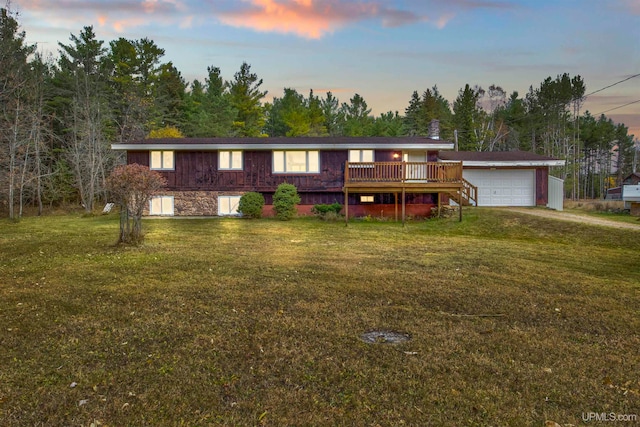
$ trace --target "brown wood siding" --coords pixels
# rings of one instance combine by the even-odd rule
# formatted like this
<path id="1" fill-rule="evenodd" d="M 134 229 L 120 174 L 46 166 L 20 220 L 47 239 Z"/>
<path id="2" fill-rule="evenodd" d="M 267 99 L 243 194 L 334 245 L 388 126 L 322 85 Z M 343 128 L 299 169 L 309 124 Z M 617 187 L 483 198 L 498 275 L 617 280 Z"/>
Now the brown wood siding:
<path id="1" fill-rule="evenodd" d="M 548 167 L 540 167 L 536 169 L 535 177 L 536 181 L 536 206 L 546 206 L 548 202 Z"/>
<path id="2" fill-rule="evenodd" d="M 175 151 L 174 163 L 175 171 L 159 171 L 167 180 L 167 190 L 197 190 L 273 192 L 279 184 L 286 182 L 295 185 L 300 192 L 310 191 L 317 192 L 342 192 L 344 168 L 348 155 L 346 150 L 320 151 L 320 173 L 282 174 L 272 172 L 272 151 L 243 151 L 243 159 L 244 169 L 240 171 L 218 170 L 218 151 Z M 136 163 L 149 166 L 149 151 L 130 151 L 127 155 L 127 163 Z"/>
<path id="3" fill-rule="evenodd" d="M 272 196 L 278 185 L 284 182 L 290 183 L 296 186 L 304 205 L 340 203 L 344 204 L 344 195 L 342 191 L 345 164 L 348 159 L 348 150 L 320 151 L 320 174 L 284 174 L 272 173 L 272 151 L 243 151 L 244 170 L 240 171 L 218 170 L 218 151 L 175 151 L 174 163 L 175 171 L 159 171 L 167 180 L 167 190 L 176 191 L 257 191 L 264 194 L 267 204 L 271 203 Z M 149 151 L 128 151 L 127 160 L 129 164 L 134 163 L 149 166 L 150 160 Z M 437 197 L 433 194 L 427 193 L 411 194 L 407 193 L 407 203 L 435 203 Z M 393 156 L 394 150 L 375 150 L 375 161 L 394 161 Z M 393 194 L 375 194 L 375 203 L 393 203 Z M 350 206 L 360 204 L 359 194 L 352 194 L 349 199 Z M 429 158 L 435 156 L 438 152 L 429 152 Z"/>
<path id="4" fill-rule="evenodd" d="M 127 163 L 130 164 L 136 163 L 145 166 L 149 167 L 150 157 L 149 151 L 128 151 L 127 154 Z"/>

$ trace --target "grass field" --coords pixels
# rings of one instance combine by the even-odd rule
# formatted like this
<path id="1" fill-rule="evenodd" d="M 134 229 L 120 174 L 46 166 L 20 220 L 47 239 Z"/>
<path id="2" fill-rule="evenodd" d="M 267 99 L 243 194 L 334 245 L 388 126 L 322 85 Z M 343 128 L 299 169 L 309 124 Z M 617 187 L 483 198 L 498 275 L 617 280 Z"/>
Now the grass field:
<path id="1" fill-rule="evenodd" d="M 543 426 L 547 419 L 563 425 L 582 425 L 588 412 L 640 416 L 640 232 L 549 220 L 506 211 L 475 208 L 465 211 L 463 223 L 453 219 L 407 223 L 352 222 L 349 226 L 309 218 L 292 221 L 220 219 L 145 221 L 146 241 L 141 247 L 116 247 L 118 216 L 25 218 L 20 223 L 0 222 L 0 426 L 209 426 L 353 426 Z M 378 329 L 409 334 L 411 339 L 403 344 L 364 343 L 359 335 Z"/>

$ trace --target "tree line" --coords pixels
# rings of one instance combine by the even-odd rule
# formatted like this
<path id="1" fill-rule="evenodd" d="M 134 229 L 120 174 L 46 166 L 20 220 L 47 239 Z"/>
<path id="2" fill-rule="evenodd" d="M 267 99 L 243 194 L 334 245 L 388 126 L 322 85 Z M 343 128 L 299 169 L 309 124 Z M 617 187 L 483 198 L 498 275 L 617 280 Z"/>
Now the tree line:
<path id="1" fill-rule="evenodd" d="M 263 82 L 246 62 L 242 64 L 231 80 L 225 80 L 219 67 L 209 66 L 204 81 L 187 82 L 171 61 L 164 61 L 165 50 L 148 38 L 133 40 L 121 38 L 106 43 L 98 39 L 92 26 L 85 27 L 65 43 L 58 42 L 58 59 L 43 58 L 34 45 L 27 43 L 16 14 L 7 8 L 1 8 L 0 16 L 0 203 L 11 218 L 21 217 L 25 205 L 36 206 L 39 214 L 46 206 L 78 202 L 90 213 L 96 203 L 107 199 L 105 183 L 108 175 L 123 159 L 109 148 L 112 143 L 125 143 L 149 137 L 412 136 L 428 134 L 430 120 L 440 120 L 441 138 L 455 141 L 460 150 L 491 151 L 520 149 L 565 159 L 568 164 L 556 174 L 565 180 L 567 198 L 602 197 L 604 190 L 633 169 L 633 138 L 623 124 L 616 124 L 604 115 L 597 117 L 581 111 L 586 85 L 580 76 L 563 75 L 546 79 L 537 87 L 531 86 L 523 98 L 517 91 L 509 94 L 498 85 L 483 87 L 466 85 L 451 104 L 435 87 L 412 93 L 403 114 L 392 110 L 374 117 L 363 96 L 356 94 L 344 103 L 330 92 L 318 97 L 311 89 L 307 95 L 286 87 L 283 95 L 264 103 L 267 92 L 261 89 Z M 610 168 L 615 155 L 618 174 L 612 178 Z"/>

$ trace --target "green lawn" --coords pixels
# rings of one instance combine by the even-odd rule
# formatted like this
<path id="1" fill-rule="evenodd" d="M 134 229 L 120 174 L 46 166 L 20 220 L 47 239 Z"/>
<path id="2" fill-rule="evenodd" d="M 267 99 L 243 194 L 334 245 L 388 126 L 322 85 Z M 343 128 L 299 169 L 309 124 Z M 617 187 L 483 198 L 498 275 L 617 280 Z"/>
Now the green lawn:
<path id="1" fill-rule="evenodd" d="M 424 426 L 542 426 L 546 420 L 581 426 L 585 413 L 640 414 L 640 232 L 549 220 L 506 211 L 475 208 L 466 210 L 462 224 L 453 219 L 408 223 L 405 228 L 394 222 L 324 222 L 311 218 L 290 221 L 221 219 L 145 220 L 146 241 L 142 247 L 114 247 L 118 231 L 118 216 L 25 218 L 20 223 L 0 222 L 0 425 L 6 426 L 158 426 L 256 425 L 275 426 Z M 410 333 L 411 340 L 403 344 L 364 343 L 359 336 L 374 329 Z"/>

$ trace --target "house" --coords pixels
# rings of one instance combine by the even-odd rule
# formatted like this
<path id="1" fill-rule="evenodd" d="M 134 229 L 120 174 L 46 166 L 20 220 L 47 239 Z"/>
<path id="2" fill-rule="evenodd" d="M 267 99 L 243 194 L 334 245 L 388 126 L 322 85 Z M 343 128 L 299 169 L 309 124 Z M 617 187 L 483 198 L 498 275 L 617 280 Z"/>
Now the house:
<path id="1" fill-rule="evenodd" d="M 113 144 L 112 149 L 126 151 L 127 162 L 145 165 L 162 173 L 168 184 L 164 192 L 151 200 L 148 215 L 205 216 L 236 215 L 240 196 L 249 191 L 261 192 L 265 198 L 264 215 L 272 214 L 272 197 L 279 184 L 286 182 L 296 186 L 301 199 L 298 212 L 309 215 L 314 204 L 330 204 L 336 202 L 343 204 L 346 218 L 366 215 L 400 218 L 429 216 L 433 208 L 453 200 L 459 204 L 472 205 L 485 205 L 486 196 L 479 200 L 473 180 L 486 189 L 484 181 L 478 178 L 476 161 L 485 161 L 488 172 L 496 168 L 511 170 L 516 167 L 532 173 L 536 180 L 523 173 L 531 186 L 539 179 L 547 179 L 549 166 L 559 164 L 556 160 L 518 152 L 502 156 L 503 165 L 495 166 L 489 158 L 472 160 L 463 153 L 450 152 L 454 143 L 438 139 L 437 120 L 432 126 L 431 137 L 336 137 L 148 139 L 124 144 Z M 522 199 L 501 200 L 501 204 L 547 204 L 547 185 L 536 184 L 533 201 Z M 463 176 L 470 172 L 469 181 Z"/>
<path id="2" fill-rule="evenodd" d="M 634 172 L 626 176 L 622 181 L 622 185 L 617 187 L 608 188 L 605 197 L 606 200 L 622 200 L 623 187 L 627 185 L 636 185 L 640 184 L 640 173 Z"/>
<path id="3" fill-rule="evenodd" d="M 636 185 L 640 184 L 640 173 L 636 172 L 633 172 L 623 179 L 622 185 Z"/>
<path id="4" fill-rule="evenodd" d="M 563 191 L 563 181 L 549 174 L 549 167 L 564 166 L 565 161 L 524 151 L 480 152 L 441 151 L 438 157 L 444 162 L 462 162 L 464 179 L 477 188 L 477 206 L 545 206 L 562 211 Z"/>
<path id="5" fill-rule="evenodd" d="M 307 215 L 315 204 L 342 203 L 349 216 L 377 216 L 398 217 L 401 205 L 403 215 L 427 216 L 445 193 L 460 198 L 462 183 L 462 171 L 460 162 L 446 165 L 438 162 L 438 151 L 453 149 L 453 143 L 435 137 L 310 137 L 288 138 L 213 138 L 149 139 L 123 144 L 112 144 L 113 150 L 126 150 L 127 162 L 145 165 L 162 173 L 168 184 L 163 194 L 153 198 L 149 208 L 149 215 L 204 216 L 236 215 L 240 196 L 249 191 L 261 192 L 265 198 L 265 214 L 271 214 L 272 197 L 279 184 L 285 182 L 295 185 L 302 200 L 297 211 Z"/>
<path id="6" fill-rule="evenodd" d="M 622 189 L 622 199 L 624 202 L 625 209 L 629 209 L 632 216 L 640 216 L 640 174 L 635 172 L 624 178 Z"/>

